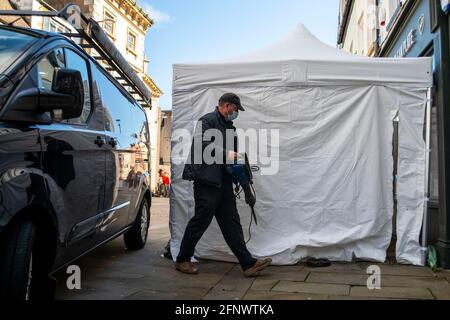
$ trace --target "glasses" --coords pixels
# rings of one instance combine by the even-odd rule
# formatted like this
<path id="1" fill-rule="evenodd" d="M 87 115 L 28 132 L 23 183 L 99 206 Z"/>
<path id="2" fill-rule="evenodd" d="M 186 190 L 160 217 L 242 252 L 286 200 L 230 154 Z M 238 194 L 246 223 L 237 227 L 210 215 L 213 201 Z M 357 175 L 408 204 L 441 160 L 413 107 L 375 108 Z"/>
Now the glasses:
<path id="1" fill-rule="evenodd" d="M 239 111 L 238 107 L 234 104 L 229 103 L 229 105 L 233 107 L 233 111 L 239 112 Z"/>

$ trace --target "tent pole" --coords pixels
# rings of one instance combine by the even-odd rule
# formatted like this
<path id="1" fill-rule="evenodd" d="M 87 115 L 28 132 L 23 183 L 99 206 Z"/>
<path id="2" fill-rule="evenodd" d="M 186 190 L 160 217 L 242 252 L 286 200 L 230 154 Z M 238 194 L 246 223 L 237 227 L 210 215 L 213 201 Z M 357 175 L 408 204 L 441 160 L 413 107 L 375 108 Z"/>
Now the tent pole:
<path id="1" fill-rule="evenodd" d="M 430 149 L 431 127 L 431 107 L 432 91 L 430 87 L 427 92 L 426 116 L 425 133 L 426 152 L 425 161 L 425 178 L 424 185 L 425 189 L 424 196 L 424 208 L 422 229 L 421 242 L 424 263 L 426 263 L 427 242 L 428 224 L 428 216 L 429 194 L 429 185 L 430 163 Z"/>

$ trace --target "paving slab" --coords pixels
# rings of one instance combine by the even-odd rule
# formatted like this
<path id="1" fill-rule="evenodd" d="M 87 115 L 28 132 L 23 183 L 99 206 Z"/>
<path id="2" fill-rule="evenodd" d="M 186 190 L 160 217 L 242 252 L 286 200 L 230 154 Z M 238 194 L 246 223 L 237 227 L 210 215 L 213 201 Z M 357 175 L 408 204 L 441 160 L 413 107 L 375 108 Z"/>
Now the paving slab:
<path id="1" fill-rule="evenodd" d="M 213 289 L 208 292 L 202 299 L 205 300 L 242 300 L 246 292 L 247 291 L 231 291 L 220 289 L 213 288 Z"/>
<path id="2" fill-rule="evenodd" d="M 435 273 L 437 276 L 437 277 L 447 280 L 450 284 L 450 270 L 440 270 Z"/>
<path id="3" fill-rule="evenodd" d="M 450 289 L 450 284 L 444 279 L 437 277 L 438 276 L 433 277 L 401 276 L 389 275 L 385 275 L 381 274 L 381 286 L 401 287 L 405 287 L 432 288 L 444 288 L 446 287 Z"/>
<path id="4" fill-rule="evenodd" d="M 249 290 L 245 295 L 243 300 L 324 300 L 329 299 L 327 295 L 299 293 L 271 292 L 259 291 Z"/>
<path id="5" fill-rule="evenodd" d="M 337 262 L 332 262 L 331 266 L 325 267 L 310 267 L 305 265 L 303 269 L 304 271 L 311 272 L 324 272 L 328 273 L 337 272 L 354 273 L 359 274 L 364 274 L 366 273 L 366 269 L 362 269 L 358 264 L 347 263 Z"/>
<path id="6" fill-rule="evenodd" d="M 376 297 L 367 297 L 349 296 L 336 296 L 330 295 L 332 296 L 328 296 L 328 300 L 333 300 L 337 301 L 346 300 L 360 301 L 373 300 L 386 300 L 386 298 Z M 391 298 L 388 299 L 391 300 L 408 300 L 410 299 Z"/>
<path id="7" fill-rule="evenodd" d="M 305 281 L 309 273 L 309 272 L 305 270 L 300 266 L 270 266 L 265 269 L 259 274 L 258 279 L 271 280 L 284 280 L 301 281 Z"/>
<path id="8" fill-rule="evenodd" d="M 202 277 L 198 277 L 194 275 L 186 275 L 182 274 L 179 276 L 167 278 L 145 277 L 127 284 L 131 288 L 136 288 L 140 290 L 144 290 L 147 289 L 155 291 L 160 291 L 169 292 L 178 290 L 181 288 L 202 288 L 210 289 L 214 287 L 221 279 L 224 276 L 220 274 L 216 275 L 207 275 Z"/>
<path id="9" fill-rule="evenodd" d="M 311 272 L 308 277 L 306 281 L 308 283 L 317 283 L 340 284 L 344 284 L 358 286 L 363 286 L 367 284 L 367 280 L 370 275 L 366 274 L 362 274 L 356 273 L 351 274 L 335 272 L 331 273 L 332 272 Z"/>
<path id="10" fill-rule="evenodd" d="M 81 284 L 81 290 L 70 290 L 63 284 L 59 284 L 57 290 L 56 300 L 119 300 L 125 298 L 125 297 L 138 291 L 138 290 L 134 288 L 112 280 L 104 281 L 106 280 L 98 280 L 94 281 L 91 281 Z"/>
<path id="11" fill-rule="evenodd" d="M 331 284 L 311 283 L 307 283 L 291 281 L 286 281 L 282 280 L 271 291 L 280 291 L 296 293 L 318 294 L 329 295 L 348 295 L 350 290 L 350 286 L 348 285 Z"/>
<path id="12" fill-rule="evenodd" d="M 239 265 L 235 265 L 229 272 L 225 274 L 223 278 L 219 281 L 215 287 L 219 291 L 242 292 L 242 297 L 250 287 L 255 279 L 256 278 L 245 278 L 241 269 Z"/>
<path id="13" fill-rule="evenodd" d="M 208 289 L 204 288 L 182 288 L 176 291 L 170 292 L 151 290 L 142 290 L 128 296 L 123 299 L 125 300 L 199 300 L 207 293 Z"/>
<path id="14" fill-rule="evenodd" d="M 250 288 L 250 290 L 257 291 L 268 291 L 272 290 L 275 286 L 281 280 L 275 279 L 270 279 L 256 278 L 252 284 L 252 285 Z"/>
<path id="15" fill-rule="evenodd" d="M 393 264 L 389 264 L 371 263 L 365 262 L 363 263 L 358 263 L 358 264 L 362 270 L 366 271 L 368 266 L 372 265 L 376 265 L 380 267 L 382 275 L 413 276 L 425 276 L 434 277 L 435 273 L 431 269 L 427 267 L 423 267 L 406 265 Z"/>
<path id="16" fill-rule="evenodd" d="M 435 298 L 441 300 L 450 300 L 450 285 L 447 281 L 447 284 L 437 285 L 430 287 L 429 288 Z"/>
<path id="17" fill-rule="evenodd" d="M 435 299 L 431 293 L 428 289 L 424 288 L 393 287 L 383 287 L 379 290 L 370 290 L 366 287 L 352 287 L 350 291 L 350 296 L 363 298 L 364 297 L 375 297 L 387 299 L 393 298 L 408 299 Z"/>
<path id="18" fill-rule="evenodd" d="M 220 273 L 225 274 L 232 270 L 232 269 L 236 267 L 236 263 L 231 263 L 214 261 L 206 260 L 200 260 L 199 262 L 195 264 L 196 266 L 199 270 L 199 274 L 210 273 Z"/>

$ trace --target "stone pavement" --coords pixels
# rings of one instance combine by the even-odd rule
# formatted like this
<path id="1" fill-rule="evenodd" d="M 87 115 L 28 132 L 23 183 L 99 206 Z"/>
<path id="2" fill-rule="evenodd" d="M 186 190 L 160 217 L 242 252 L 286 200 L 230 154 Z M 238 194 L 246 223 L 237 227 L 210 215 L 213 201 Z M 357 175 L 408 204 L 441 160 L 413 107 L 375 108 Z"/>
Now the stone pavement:
<path id="1" fill-rule="evenodd" d="M 147 245 L 144 249 L 136 252 L 127 252 L 124 248 L 122 236 L 80 259 L 75 263 L 81 268 L 82 286 L 81 290 L 68 290 L 66 286 L 67 275 L 62 271 L 55 275 L 58 281 L 56 299 L 145 299 L 228 300 L 239 300 L 280 299 L 284 300 L 335 299 L 341 300 L 354 299 L 450 299 L 450 271 L 442 271 L 434 273 L 428 268 L 383 264 L 378 264 L 381 269 L 381 290 L 368 290 L 366 284 L 369 275 L 365 272 L 372 263 L 362 262 L 350 264 L 342 263 L 334 263 L 328 268 L 311 268 L 301 264 L 293 266 L 271 266 L 265 270 L 256 278 L 244 278 L 240 268 L 237 264 L 211 261 L 201 261 L 199 265 L 200 274 L 195 276 L 184 275 L 174 270 L 172 261 L 160 257 L 169 238 L 168 219 L 168 199 L 153 198 L 150 233 Z"/>

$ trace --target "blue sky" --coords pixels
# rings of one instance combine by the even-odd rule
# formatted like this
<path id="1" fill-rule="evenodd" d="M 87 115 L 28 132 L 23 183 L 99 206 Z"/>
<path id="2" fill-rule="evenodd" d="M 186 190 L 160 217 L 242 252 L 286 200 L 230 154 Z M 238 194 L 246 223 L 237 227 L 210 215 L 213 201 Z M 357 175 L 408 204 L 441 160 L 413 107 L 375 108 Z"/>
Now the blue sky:
<path id="1" fill-rule="evenodd" d="M 199 62 L 231 57 L 248 53 L 265 46 L 276 42 L 291 32 L 298 23 L 302 23 L 321 40 L 333 46 L 336 45 L 338 14 L 338 0 L 138 0 L 139 4 L 146 10 L 155 21 L 155 25 L 147 32 L 146 47 L 146 53 L 150 61 L 149 66 L 149 73 L 164 93 L 160 100 L 162 110 L 171 109 L 172 73 L 172 63 Z"/>

